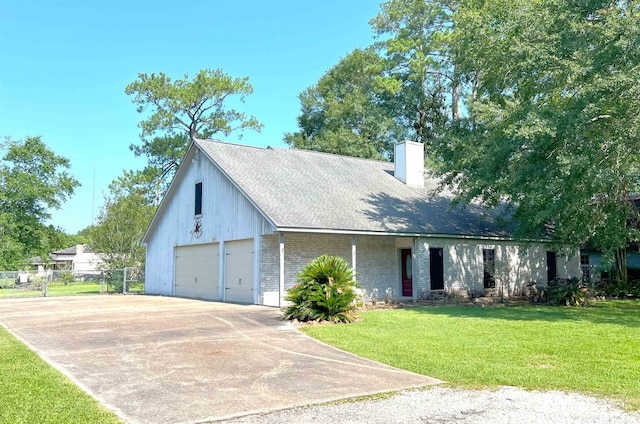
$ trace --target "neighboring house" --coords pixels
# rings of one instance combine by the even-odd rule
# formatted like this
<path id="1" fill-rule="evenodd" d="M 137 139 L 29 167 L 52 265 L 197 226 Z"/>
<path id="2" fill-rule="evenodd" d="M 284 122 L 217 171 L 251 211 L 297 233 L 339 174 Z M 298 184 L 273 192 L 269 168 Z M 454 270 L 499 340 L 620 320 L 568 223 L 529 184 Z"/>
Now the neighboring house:
<path id="1" fill-rule="evenodd" d="M 601 279 L 603 273 L 609 273 L 615 265 L 606 262 L 602 252 L 594 247 L 594 243 L 589 242 L 581 246 L 580 259 L 583 280 L 594 283 Z M 635 279 L 640 277 L 640 253 L 638 250 L 640 247 L 639 243 L 633 242 L 627 248 L 627 265 L 629 276 Z M 637 210 L 640 211 L 640 194 L 628 195 L 628 200 L 632 202 Z M 640 226 L 640 223 L 636 223 L 635 226 Z"/>
<path id="2" fill-rule="evenodd" d="M 440 181 L 425 176 L 423 144 L 411 142 L 397 143 L 395 152 L 396 164 L 296 149 L 251 147 L 207 140 L 197 140 L 191 144 L 143 239 L 147 248 L 145 292 L 151 294 L 281 306 L 287 289 L 295 283 L 296 276 L 305 264 L 322 254 L 339 255 L 347 259 L 356 272 L 358 283 L 367 291 L 367 298 L 373 295 L 382 300 L 387 293 L 397 300 L 416 300 L 455 291 L 477 294 L 502 289 L 511 294 L 524 293 L 529 282 L 545 284 L 550 278 L 580 276 L 580 258 L 578 249 L 565 249 L 567 253 L 557 253 L 543 243 L 531 243 L 524 248 L 497 224 L 495 215 L 476 205 L 453 207 L 449 192 L 433 193 Z"/>
<path id="3" fill-rule="evenodd" d="M 99 256 L 95 253 L 91 252 L 90 248 L 84 244 L 78 244 L 78 245 L 49 253 L 49 261 L 45 263 L 40 257 L 32 258 L 31 263 L 37 267 L 39 274 L 47 270 L 62 270 L 71 272 L 77 274 L 99 274 L 98 266 L 99 262 Z"/>
<path id="4" fill-rule="evenodd" d="M 612 265 L 607 265 L 601 252 L 589 245 L 581 248 L 580 255 L 581 270 L 583 280 L 592 283 L 596 283 L 602 278 L 604 273 L 605 277 L 610 270 L 616 266 Z M 640 276 L 640 253 L 629 248 L 627 252 L 627 268 L 630 276 Z"/>

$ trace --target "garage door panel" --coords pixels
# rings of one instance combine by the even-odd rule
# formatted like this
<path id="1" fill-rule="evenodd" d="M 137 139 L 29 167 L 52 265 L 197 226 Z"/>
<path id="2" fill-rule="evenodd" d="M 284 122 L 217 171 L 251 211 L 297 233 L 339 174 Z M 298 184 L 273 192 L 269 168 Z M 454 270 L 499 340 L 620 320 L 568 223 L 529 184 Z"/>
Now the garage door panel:
<path id="1" fill-rule="evenodd" d="M 179 297 L 208 300 L 219 300 L 218 291 L 218 258 L 219 246 L 216 242 L 211 244 L 180 246 L 176 247 L 175 272 L 175 295 Z"/>
<path id="2" fill-rule="evenodd" d="M 225 244 L 226 259 L 225 280 L 226 284 L 225 291 L 225 300 L 230 302 L 247 303 L 254 303 L 254 242 L 252 238 L 247 240 L 231 241 Z"/>

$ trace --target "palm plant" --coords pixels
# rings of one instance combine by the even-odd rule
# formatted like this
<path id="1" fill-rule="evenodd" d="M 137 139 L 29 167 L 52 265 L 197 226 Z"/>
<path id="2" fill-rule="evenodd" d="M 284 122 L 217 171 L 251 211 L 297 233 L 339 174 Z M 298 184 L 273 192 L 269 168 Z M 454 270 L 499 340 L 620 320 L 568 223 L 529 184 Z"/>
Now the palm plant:
<path id="1" fill-rule="evenodd" d="M 357 317 L 355 313 L 357 295 L 355 289 L 359 287 L 353 279 L 353 272 L 345 260 L 338 256 L 322 255 L 306 265 L 297 277 L 297 284 L 288 290 L 285 300 L 292 304 L 284 309 L 285 319 L 305 321 L 353 322 Z"/>

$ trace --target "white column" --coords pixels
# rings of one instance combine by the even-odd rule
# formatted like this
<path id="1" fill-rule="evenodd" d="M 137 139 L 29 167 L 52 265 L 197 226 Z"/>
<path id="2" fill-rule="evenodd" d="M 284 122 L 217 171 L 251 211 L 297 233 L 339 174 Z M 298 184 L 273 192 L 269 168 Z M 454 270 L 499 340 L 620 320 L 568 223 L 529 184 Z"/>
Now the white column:
<path id="1" fill-rule="evenodd" d="M 259 263 L 261 244 L 261 238 L 259 234 L 254 237 L 254 249 L 253 257 L 254 277 L 253 286 L 254 300 L 254 304 L 260 304 L 260 292 L 261 294 L 260 285 L 260 263 Z"/>
<path id="2" fill-rule="evenodd" d="M 284 285 L 284 277 L 285 263 L 284 261 L 285 237 L 283 233 L 280 233 L 279 236 L 279 307 L 283 307 L 283 298 L 285 294 Z"/>
<path id="3" fill-rule="evenodd" d="M 417 301 L 418 288 L 419 280 L 416 272 L 418 267 L 417 260 L 417 256 L 418 240 L 415 236 L 412 241 L 412 297 L 414 302 Z"/>
<path id="4" fill-rule="evenodd" d="M 356 236 L 352 236 L 351 243 L 352 264 L 353 273 L 353 277 L 354 281 L 357 281 L 357 270 L 356 261 L 357 253 Z"/>

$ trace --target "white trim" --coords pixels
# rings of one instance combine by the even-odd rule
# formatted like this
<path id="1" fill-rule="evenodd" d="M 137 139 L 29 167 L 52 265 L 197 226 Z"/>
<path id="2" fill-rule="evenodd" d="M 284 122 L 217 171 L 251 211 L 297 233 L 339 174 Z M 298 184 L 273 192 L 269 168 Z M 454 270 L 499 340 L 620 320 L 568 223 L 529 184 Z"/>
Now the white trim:
<path id="1" fill-rule="evenodd" d="M 406 237 L 434 238 L 439 239 L 445 238 L 450 239 L 479 240 L 522 242 L 548 242 L 541 240 L 520 240 L 508 237 L 490 236 L 468 235 L 435 234 L 427 233 L 413 233 L 395 232 L 375 231 L 353 230 L 329 229 L 308 228 L 296 227 L 276 227 L 276 231 L 281 232 L 304 233 L 332 234 L 349 235 L 364 235 L 383 236 Z"/>
<path id="2" fill-rule="evenodd" d="M 277 227 L 276 225 L 253 200 L 250 196 L 245 193 L 245 192 L 227 173 L 207 152 L 204 148 L 200 148 L 200 151 L 206 155 L 209 160 L 227 179 L 231 183 L 233 187 L 237 189 L 262 216 L 265 220 L 271 224 L 273 228 L 277 231 Z"/>
<path id="3" fill-rule="evenodd" d="M 218 255 L 219 253 L 219 266 L 218 287 L 219 293 L 218 293 L 220 301 L 225 302 L 225 297 L 226 291 L 225 289 L 226 285 L 225 274 L 226 260 L 225 262 L 226 256 L 226 250 L 225 241 L 220 241 L 219 244 Z"/>
<path id="4" fill-rule="evenodd" d="M 146 246 L 151 234 L 155 229 L 158 224 L 159 218 L 161 214 L 167 206 L 169 199 L 177 189 L 178 183 L 176 182 L 182 178 L 188 168 L 192 158 L 195 154 L 194 149 L 205 155 L 217 170 L 221 172 L 224 177 L 230 182 L 233 187 L 237 189 L 272 227 L 274 231 L 278 231 L 275 224 L 264 212 L 235 182 L 209 155 L 206 150 L 202 148 L 192 140 L 173 178 L 167 191 L 163 197 L 152 219 L 149 224 L 145 233 L 141 240 L 141 244 Z M 204 196 L 204 184 L 203 186 L 203 198 Z"/>
<path id="5" fill-rule="evenodd" d="M 260 251 L 261 237 L 254 237 L 253 256 L 252 258 L 253 262 L 253 279 L 254 277 L 253 286 L 253 296 L 254 294 L 253 304 L 260 304 L 260 293 L 261 293 L 259 281 L 260 281 L 259 275 L 260 273 Z"/>
<path id="6" fill-rule="evenodd" d="M 418 282 L 416 276 L 418 275 L 416 271 L 417 271 L 417 238 L 413 238 L 412 243 L 411 251 L 412 261 L 412 300 L 415 302 L 418 298 Z"/>
<path id="7" fill-rule="evenodd" d="M 198 179 L 200 180 L 196 180 L 193 184 L 194 190 L 194 198 L 193 196 L 194 204 L 194 219 L 201 218 L 203 215 L 203 206 L 204 192 L 204 188 L 203 179 Z M 195 213 L 196 199 L 196 188 L 197 184 L 201 184 L 200 206 L 200 213 L 198 214 Z"/>
<path id="8" fill-rule="evenodd" d="M 168 200 L 176 189 L 177 182 L 186 171 L 187 166 L 183 164 L 190 161 L 193 155 L 191 150 L 195 147 L 192 140 L 187 150 L 181 161 L 180 165 L 173 177 L 168 188 L 156 210 L 141 240 L 142 245 L 146 246 L 150 235 L 157 225 L 159 218 L 166 208 L 168 203 Z"/>
<path id="9" fill-rule="evenodd" d="M 175 290 L 176 280 L 176 273 L 177 253 L 177 243 L 174 242 L 173 247 L 173 268 L 172 287 L 171 296 L 175 298 L 176 288 Z"/>

